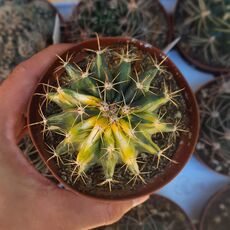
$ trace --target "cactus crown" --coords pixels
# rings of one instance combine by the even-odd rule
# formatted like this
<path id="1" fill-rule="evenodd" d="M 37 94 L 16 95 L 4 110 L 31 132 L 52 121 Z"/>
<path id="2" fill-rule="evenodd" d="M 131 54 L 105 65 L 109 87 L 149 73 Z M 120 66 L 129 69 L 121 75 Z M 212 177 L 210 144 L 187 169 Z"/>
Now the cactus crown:
<path id="1" fill-rule="evenodd" d="M 62 140 L 55 146 L 48 146 L 51 155 L 50 159 L 55 158 L 59 166 L 71 165 L 71 175 L 74 179 L 73 183 L 80 179 L 85 182 L 87 177 L 87 171 L 94 165 L 100 165 L 103 171 L 104 179 L 101 185 L 108 184 L 111 191 L 112 182 L 119 182 L 113 177 L 117 166 L 122 165 L 126 167 L 126 172 L 132 175 L 131 182 L 141 181 L 145 184 L 138 162 L 138 153 L 145 152 L 158 158 L 155 165 L 157 169 L 163 157 L 168 161 L 175 162 L 167 156 L 167 151 L 174 146 L 176 137 L 183 131 L 180 120 L 183 114 L 177 113 L 177 118 L 170 122 L 165 121 L 167 110 L 162 112 L 161 108 L 168 104 L 172 105 L 172 110 L 178 111 L 177 97 L 181 95 L 182 89 L 171 90 L 170 80 L 173 76 L 164 65 L 167 57 L 161 59 L 145 54 L 133 45 L 124 44 L 113 47 L 101 48 L 98 38 L 98 50 L 87 50 L 86 58 L 78 64 L 74 62 L 74 53 L 65 60 L 60 58 L 61 65 L 56 71 L 65 70 L 57 79 L 57 86 L 44 84 L 45 93 L 41 95 L 45 99 L 41 102 L 40 109 L 44 133 L 62 135 Z M 170 136 L 163 147 L 152 141 L 152 135 L 157 134 L 163 135 L 170 132 Z M 48 107 L 53 103 L 59 106 L 59 112 L 48 116 L 42 109 L 44 104 Z"/>
<path id="2" fill-rule="evenodd" d="M 167 40 L 168 26 L 168 22 L 166 16 L 162 10 L 158 1 L 146 0 L 83 0 L 77 7 L 72 17 L 71 26 L 72 26 L 71 31 L 70 40 L 79 41 L 90 37 L 94 37 L 95 31 L 102 36 L 123 36 L 135 38 L 153 44 L 157 47 L 163 48 L 166 44 Z"/>
<path id="3" fill-rule="evenodd" d="M 186 0 L 182 1 L 178 4 L 178 8 L 176 12 L 176 31 L 179 36 L 183 36 L 181 47 L 187 52 L 195 59 L 205 63 L 216 67 L 220 67 L 229 68 L 230 66 L 229 59 L 230 61 L 230 53 L 229 55 L 230 45 L 229 41 L 230 39 L 230 0 Z"/>

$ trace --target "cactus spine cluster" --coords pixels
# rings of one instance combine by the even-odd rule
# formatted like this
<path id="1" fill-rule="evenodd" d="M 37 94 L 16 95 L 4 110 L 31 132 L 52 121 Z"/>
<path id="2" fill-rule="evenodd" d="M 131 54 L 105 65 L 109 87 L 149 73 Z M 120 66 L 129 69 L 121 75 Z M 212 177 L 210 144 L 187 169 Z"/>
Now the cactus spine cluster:
<path id="1" fill-rule="evenodd" d="M 230 36 L 230 0 L 186 0 L 180 2 L 176 11 L 176 33 L 183 38 L 180 44 L 181 48 L 187 52 L 191 57 L 207 65 L 211 65 L 220 68 L 230 68 L 230 51 L 230 42 L 229 44 Z"/>
<path id="2" fill-rule="evenodd" d="M 173 140 L 182 130 L 179 119 L 174 123 L 164 122 L 164 114 L 160 115 L 159 111 L 162 106 L 170 103 L 177 109 L 176 97 L 180 95 L 182 88 L 172 91 L 164 81 L 167 76 L 171 76 L 164 64 L 166 57 L 159 60 L 155 57 L 141 53 L 136 47 L 132 47 L 128 44 L 123 44 L 118 47 L 109 47 L 101 48 L 98 37 L 98 50 L 87 50 L 88 54 L 83 64 L 74 62 L 74 53 L 65 59 L 61 59 L 61 64 L 57 71 L 61 71 L 65 70 L 57 79 L 57 85 L 43 84 L 45 93 L 38 94 L 42 97 L 40 108 L 41 121 L 44 133 L 56 133 L 64 137 L 57 146 L 48 146 L 51 155 L 50 159 L 56 159 L 58 165 L 63 167 L 67 164 L 74 165 L 71 175 L 75 177 L 75 182 L 79 179 L 85 180 L 87 177 L 87 172 L 94 164 L 101 165 L 105 179 L 100 185 L 109 184 L 110 189 L 113 182 L 117 182 L 114 176 L 117 165 L 124 165 L 131 175 L 134 182 L 139 179 L 145 182 L 141 175 L 141 171 L 138 165 L 138 155 L 142 152 L 146 152 L 157 157 L 157 162 L 155 167 L 158 167 L 162 158 L 175 163 L 177 163 L 169 158 L 166 153 L 173 144 L 169 142 L 162 148 L 152 141 L 152 135 L 158 133 L 171 133 Z M 54 103 L 60 108 L 60 112 L 46 116 L 43 107 L 47 107 L 50 103 Z M 159 78 L 163 85 L 163 92 L 151 85 L 155 81 L 159 81 Z"/>
<path id="3" fill-rule="evenodd" d="M 72 16 L 71 25 L 71 31 L 69 37 L 71 41 L 75 41 L 84 40 L 90 37 L 94 37 L 95 32 L 102 36 L 123 36 L 135 38 L 149 43 L 163 49 L 167 42 L 168 24 L 167 18 L 162 10 L 159 2 L 150 0 L 85 0 L 80 2 Z"/>

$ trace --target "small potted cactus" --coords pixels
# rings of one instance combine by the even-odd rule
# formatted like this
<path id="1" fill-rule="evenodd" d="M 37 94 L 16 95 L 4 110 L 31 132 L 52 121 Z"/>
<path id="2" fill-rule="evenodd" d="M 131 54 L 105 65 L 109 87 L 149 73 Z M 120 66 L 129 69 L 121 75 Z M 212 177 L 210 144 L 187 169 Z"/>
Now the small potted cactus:
<path id="1" fill-rule="evenodd" d="M 56 9 L 46 1 L 37 0 L 33 1 L 25 0 L 16 0 L 10 1 L 2 0 L 0 3 L 0 54 L 0 83 L 4 80 L 16 65 L 32 56 L 32 55 L 48 46 L 53 43 L 53 33 L 55 22 L 55 17 L 57 13 Z"/>
<path id="2" fill-rule="evenodd" d="M 171 22 L 168 16 L 158 0 L 153 1 L 151 0 L 83 0 L 77 5 L 70 19 L 70 25 L 69 33 L 67 37 L 68 41 L 73 42 L 78 41 L 83 41 L 88 38 L 94 37 L 95 32 L 102 36 L 117 36 L 130 37 L 142 40 L 162 49 L 170 42 L 172 36 Z"/>
<path id="3" fill-rule="evenodd" d="M 203 85 L 197 92 L 196 95 L 199 106 L 201 121 L 201 125 L 200 136 L 196 148 L 196 152 L 199 159 L 212 169 L 217 172 L 230 177 L 230 102 L 230 75 L 223 75 Z"/>
<path id="4" fill-rule="evenodd" d="M 175 203 L 167 198 L 160 195 L 155 194 L 150 196 L 150 199 L 144 203 L 133 209 L 123 216 L 121 220 L 114 224 L 97 228 L 97 230 L 141 230 L 139 229 L 146 230 L 157 230 L 161 229 L 170 230 L 196 230 L 192 222 L 184 211 Z"/>
<path id="5" fill-rule="evenodd" d="M 125 199 L 148 194 L 158 189 L 170 181 L 184 166 L 193 150 L 197 138 L 199 123 L 195 99 L 188 85 L 178 70 L 168 58 L 160 50 L 146 46 L 142 42 L 125 38 L 101 38 L 97 38 L 80 43 L 56 59 L 35 91 L 30 103 L 28 111 L 28 124 L 31 137 L 42 158 L 58 180 L 71 190 L 93 197 L 104 199 Z"/>
<path id="6" fill-rule="evenodd" d="M 184 0 L 178 2 L 174 16 L 175 26 L 175 36 L 181 36 L 182 38 L 178 46 L 179 49 L 183 56 L 193 64 L 201 69 L 213 72 L 230 72 L 230 62 L 229 64 L 230 56 L 230 42 L 229 44 L 230 36 L 230 17 L 229 13 L 230 9 L 230 5 L 229 0 Z"/>

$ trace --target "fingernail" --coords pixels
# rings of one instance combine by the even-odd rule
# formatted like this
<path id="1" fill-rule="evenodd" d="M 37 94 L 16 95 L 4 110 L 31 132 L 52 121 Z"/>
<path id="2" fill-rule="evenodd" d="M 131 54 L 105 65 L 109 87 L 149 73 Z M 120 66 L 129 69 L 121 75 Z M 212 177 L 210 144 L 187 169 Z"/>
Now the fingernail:
<path id="1" fill-rule="evenodd" d="M 145 197 L 138 198 L 133 200 L 132 208 L 133 207 L 135 207 L 146 201 L 149 197 L 150 196 L 143 196 Z"/>

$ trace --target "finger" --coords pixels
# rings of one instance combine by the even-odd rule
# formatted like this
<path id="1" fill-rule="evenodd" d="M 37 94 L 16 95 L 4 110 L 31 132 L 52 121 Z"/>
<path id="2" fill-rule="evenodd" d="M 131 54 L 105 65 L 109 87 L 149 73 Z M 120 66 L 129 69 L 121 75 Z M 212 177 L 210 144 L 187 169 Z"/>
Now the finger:
<path id="1" fill-rule="evenodd" d="M 28 101 L 34 89 L 44 73 L 50 65 L 54 62 L 54 58 L 73 46 L 73 44 L 60 44 L 58 45 L 53 45 L 38 53 L 31 58 L 24 62 L 18 65 L 13 71 L 8 78 L 0 87 L 0 99 L 1 97 L 0 105 L 1 111 L 5 112 L 0 114 L 0 121 L 4 121 L 4 124 L 6 124 L 8 120 L 14 127 L 16 122 L 24 112 L 28 103 Z"/>
<path id="2" fill-rule="evenodd" d="M 100 202 L 93 199 L 86 198 L 81 196 L 77 196 L 68 191 L 63 190 L 62 192 L 58 191 L 60 195 L 56 196 L 52 193 L 52 197 L 55 197 L 53 209 L 48 211 L 54 215 L 49 217 L 51 221 L 53 217 L 54 218 L 61 220 L 65 219 L 66 220 L 65 224 L 69 222 L 69 226 L 65 226 L 65 229 L 71 229 L 75 230 L 86 229 L 90 229 L 105 225 L 111 224 L 117 221 L 127 212 L 134 207 L 142 203 L 147 200 L 150 196 L 146 196 L 133 200 L 126 201 L 120 202 Z M 61 223 L 56 223 L 60 226 Z"/>

